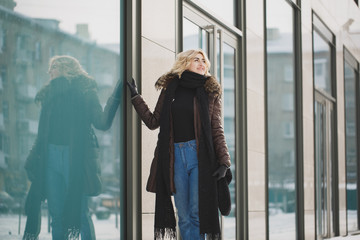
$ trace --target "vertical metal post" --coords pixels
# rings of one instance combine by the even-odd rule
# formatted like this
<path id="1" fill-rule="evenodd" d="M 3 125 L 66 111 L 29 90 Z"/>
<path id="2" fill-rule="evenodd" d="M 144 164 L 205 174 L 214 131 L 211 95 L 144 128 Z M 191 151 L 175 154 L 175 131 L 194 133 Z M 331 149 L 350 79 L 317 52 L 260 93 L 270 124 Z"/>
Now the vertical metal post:
<path id="1" fill-rule="evenodd" d="M 22 206 L 22 200 L 23 199 L 19 198 L 19 207 L 20 205 L 19 209 L 20 207 L 19 212 L 19 218 L 18 231 L 18 235 L 20 235 L 21 227 L 21 220 Z"/>
<path id="2" fill-rule="evenodd" d="M 51 223 L 50 225 L 51 219 L 50 221 L 51 218 L 50 213 L 48 208 L 47 215 L 48 219 L 47 217 L 48 221 L 48 233 L 50 233 L 51 227 Z"/>
<path id="3" fill-rule="evenodd" d="M 217 44 L 217 27 L 216 25 L 212 25 L 212 46 L 210 47 L 212 50 L 211 56 L 212 62 L 212 68 L 213 72 L 212 75 L 216 77 L 217 75 L 217 48 L 216 50 Z"/>

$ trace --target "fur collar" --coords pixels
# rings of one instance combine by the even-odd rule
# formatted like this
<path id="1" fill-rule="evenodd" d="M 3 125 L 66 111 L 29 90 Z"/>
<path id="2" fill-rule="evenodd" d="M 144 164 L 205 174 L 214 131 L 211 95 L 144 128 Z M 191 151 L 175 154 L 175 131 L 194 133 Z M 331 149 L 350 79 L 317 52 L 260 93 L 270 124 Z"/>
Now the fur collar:
<path id="1" fill-rule="evenodd" d="M 214 94 L 216 96 L 220 96 L 221 94 L 221 87 L 215 77 L 211 76 L 209 76 L 205 83 L 204 87 L 206 92 Z M 162 90 L 162 89 L 166 90 L 167 85 L 174 79 L 178 77 L 178 75 L 173 73 L 169 73 L 162 75 L 156 82 L 155 84 L 155 88 L 158 90 Z"/>

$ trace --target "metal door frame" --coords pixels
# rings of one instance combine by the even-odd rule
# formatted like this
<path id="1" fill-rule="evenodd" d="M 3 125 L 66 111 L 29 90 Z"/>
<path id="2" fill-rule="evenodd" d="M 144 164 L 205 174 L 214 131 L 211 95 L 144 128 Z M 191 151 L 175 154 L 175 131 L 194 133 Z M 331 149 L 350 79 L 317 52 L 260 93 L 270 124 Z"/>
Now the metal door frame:
<path id="1" fill-rule="evenodd" d="M 326 199 L 325 199 L 327 203 L 326 208 L 326 217 L 325 221 L 327 232 L 319 234 L 318 228 L 323 228 L 323 225 L 318 227 L 318 220 L 320 216 L 317 214 L 320 206 L 316 205 L 316 233 L 318 238 L 321 239 L 335 236 L 335 232 L 334 215 L 336 211 L 335 205 L 336 203 L 334 196 L 336 183 L 336 169 L 335 164 L 336 158 L 334 149 L 335 147 L 335 136 L 334 132 L 335 130 L 334 125 L 335 127 L 334 109 L 335 99 L 327 94 L 319 90 L 315 90 L 315 98 L 314 105 L 318 103 L 325 107 L 325 117 L 322 122 L 324 129 L 324 133 L 322 137 L 324 138 L 324 155 L 326 167 L 326 187 L 327 185 Z M 317 181 L 318 183 L 318 160 L 316 157 L 317 154 L 316 143 L 314 152 L 315 156 L 315 195 L 316 203 L 318 202 L 318 193 L 319 191 Z M 316 130 L 316 123 L 314 127 L 315 135 L 315 142 L 317 141 Z M 322 215 L 324 214 L 322 209 L 320 209 Z M 314 110 L 314 120 L 316 115 Z"/>

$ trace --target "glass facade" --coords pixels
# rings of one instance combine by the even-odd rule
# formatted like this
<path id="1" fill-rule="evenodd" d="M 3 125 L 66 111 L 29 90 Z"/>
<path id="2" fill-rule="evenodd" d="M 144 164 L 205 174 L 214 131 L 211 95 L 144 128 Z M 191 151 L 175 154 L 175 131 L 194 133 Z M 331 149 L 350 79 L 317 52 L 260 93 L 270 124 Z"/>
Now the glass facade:
<path id="1" fill-rule="evenodd" d="M 347 223 L 348 231 L 355 231 L 359 229 L 358 220 L 359 213 L 358 192 L 358 164 L 359 160 L 358 153 L 358 131 L 357 116 L 358 112 L 356 108 L 358 100 L 357 101 L 358 76 L 358 71 L 357 66 L 354 66 L 345 60 L 344 68 L 345 90 L 345 106 L 346 150 L 346 182 L 347 204 Z"/>
<path id="2" fill-rule="evenodd" d="M 213 65 L 211 71 L 221 83 L 223 92 L 223 125 L 232 163 L 233 180 L 230 186 L 232 209 L 230 215 L 221 218 L 223 239 L 294 239 L 322 239 L 340 235 L 349 235 L 359 230 L 359 113 L 357 109 L 359 98 L 358 42 L 356 32 L 357 18 L 349 31 L 333 23 L 341 23 L 357 13 L 358 0 L 348 0 L 355 8 L 339 8 L 334 15 L 334 7 L 311 0 L 306 5 L 297 0 L 236 1 L 196 0 L 159 0 L 154 4 L 144 1 L 109 0 L 105 2 L 90 0 L 1 0 L 0 5 L 0 239 L 17 239 L 22 237 L 26 221 L 24 212 L 25 200 L 31 184 L 23 167 L 38 134 L 41 105 L 34 102 L 37 92 L 49 81 L 49 59 L 56 55 L 69 55 L 76 58 L 97 83 L 97 94 L 103 108 L 119 79 L 126 73 L 128 78 L 134 76 L 151 107 L 158 97 L 150 82 L 169 69 L 177 51 L 198 48 L 205 50 Z M 89 205 L 97 239 L 153 239 L 154 195 L 145 192 L 146 179 L 149 172 L 147 160 L 154 150 L 145 144 L 149 141 L 155 142 L 158 136 L 143 131 L 129 98 L 123 98 L 111 128 L 105 131 L 94 129 L 100 146 L 99 153 L 101 163 L 103 190 L 99 196 L 90 198 Z M 42 221 L 40 239 L 52 239 L 47 200 L 41 205 Z M 179 26 L 182 26 L 182 46 L 178 45 Z M 154 14 L 158 9 L 157 3 L 163 7 L 166 14 Z M 355 56 L 349 58 L 342 46 L 348 47 Z M 344 64 L 335 64 L 336 56 L 341 58 L 344 52 Z M 316 12 L 321 13 L 322 19 L 317 18 Z M 248 11 L 242 16 L 238 11 Z M 242 29 L 246 29 L 246 34 L 242 35 Z M 126 24 L 124 14 L 128 14 Z M 182 9 L 189 8 L 192 13 Z M 329 22 L 331 32 L 326 26 Z"/>
<path id="3" fill-rule="evenodd" d="M 50 58 L 56 55 L 68 55 L 77 59 L 87 73 L 95 79 L 97 86 L 97 93 L 100 103 L 104 107 L 118 80 L 122 78 L 123 70 L 121 66 L 123 52 L 120 46 L 120 1 L 109 1 L 105 3 L 94 1 L 34 1 L 10 0 L 0 2 L 0 239 L 6 239 L 9 235 L 17 235 L 21 236 L 24 232 L 26 218 L 24 211 L 25 200 L 31 184 L 24 169 L 24 165 L 31 149 L 38 135 L 39 121 L 41 106 L 35 102 L 35 96 L 51 80 L 48 71 Z M 95 129 L 99 147 L 99 158 L 101 162 L 101 169 L 102 191 L 100 195 L 90 198 L 88 202 L 94 226 L 97 239 L 119 239 L 120 233 L 120 160 L 123 154 L 123 122 L 119 112 L 124 108 L 122 100 L 120 106 L 110 129 L 105 131 Z M 40 239 L 51 239 L 51 233 L 52 229 L 49 224 L 51 220 L 46 199 L 41 205 L 42 221 Z"/>
<path id="4" fill-rule="evenodd" d="M 294 13 L 292 8 L 286 1 L 280 0 L 267 0 L 267 38 L 266 42 L 267 50 L 267 138 L 268 170 L 268 203 L 269 239 L 288 239 L 296 239 L 296 206 L 297 202 L 296 193 L 296 138 L 295 129 L 296 125 L 295 98 L 295 65 L 294 32 L 293 25 Z"/>
<path id="5" fill-rule="evenodd" d="M 183 45 L 178 49 L 202 48 L 207 52 L 213 64 L 212 73 L 217 76 L 223 87 L 224 126 L 230 151 L 233 138 L 239 140 L 234 145 L 236 180 L 234 184 L 235 216 L 223 217 L 224 239 L 253 239 L 322 239 L 345 234 L 353 229 L 350 225 L 355 218 L 350 214 L 354 207 L 350 202 L 358 201 L 358 194 L 353 194 L 354 185 L 350 182 L 359 167 L 349 162 L 345 164 L 346 158 L 354 157 L 354 151 L 348 151 L 348 145 L 358 144 L 358 136 L 352 136 L 358 127 L 358 120 L 346 114 L 342 101 L 348 102 L 351 95 L 345 96 L 342 90 L 358 91 L 358 87 L 347 87 L 348 83 L 338 73 L 342 74 L 343 66 L 335 63 L 343 53 L 342 45 L 349 47 L 358 60 L 356 36 L 337 24 L 350 16 L 350 10 L 335 9 L 333 4 L 317 4 L 313 1 L 309 1 L 305 4 L 299 0 L 231 1 L 231 5 L 237 9 L 237 4 L 246 3 L 246 18 L 242 18 L 246 31 L 244 42 L 238 37 L 238 47 L 247 52 L 239 58 L 234 59 L 235 71 L 226 69 L 226 54 L 234 50 L 237 55 L 242 51 L 224 43 L 222 27 L 235 34 L 237 29 L 231 23 L 238 15 L 232 15 L 232 10 L 227 10 L 225 15 L 220 12 L 230 4 L 226 0 L 213 7 L 211 1 L 194 0 L 178 1 L 178 7 L 183 9 L 175 20 L 182 21 Z M 246 109 L 244 124 L 246 131 L 238 130 L 242 122 L 237 113 L 245 102 Z M 245 89 L 239 89 L 239 83 L 245 82 Z M 188 14 L 188 5 L 193 11 L 193 15 Z M 204 21 L 209 14 L 212 22 Z M 323 20 L 316 17 L 317 12 L 321 14 Z M 328 22 L 331 27 L 331 31 L 325 26 Z M 243 159 L 242 153 L 244 149 L 246 153 Z M 350 76 L 345 69 L 346 78 Z M 350 166 L 345 173 L 346 164 Z M 238 79 L 243 73 L 244 79 Z M 242 203 L 242 194 L 246 195 Z M 352 25 L 353 34 L 356 26 Z M 231 80 L 233 72 L 235 81 Z M 245 149 L 238 148 L 244 144 Z M 244 229 L 245 234 L 239 233 Z M 246 135 L 244 140 L 242 134 Z"/>

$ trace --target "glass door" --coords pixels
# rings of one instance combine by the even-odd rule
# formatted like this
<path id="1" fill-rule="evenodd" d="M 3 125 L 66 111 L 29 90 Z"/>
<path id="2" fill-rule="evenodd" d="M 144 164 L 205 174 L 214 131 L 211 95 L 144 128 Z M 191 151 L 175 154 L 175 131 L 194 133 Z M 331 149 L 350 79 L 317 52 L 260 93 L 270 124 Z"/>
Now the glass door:
<path id="1" fill-rule="evenodd" d="M 337 147 L 336 140 L 336 124 L 335 112 L 336 96 L 335 92 L 336 86 L 335 60 L 336 58 L 335 37 L 332 33 L 314 13 L 313 16 L 313 69 L 315 98 L 314 105 L 315 135 L 315 178 L 316 200 L 316 231 L 318 239 L 327 238 L 339 233 L 339 220 L 338 207 L 336 203 L 338 203 L 338 189 L 337 184 L 338 180 L 336 151 Z"/>
<path id="2" fill-rule="evenodd" d="M 316 169 L 315 167 L 316 175 L 316 211 L 317 233 L 318 239 L 321 239 L 334 236 L 334 226 L 333 222 L 334 208 L 333 196 L 334 182 L 334 172 L 333 165 L 334 161 L 333 124 L 333 103 L 316 91 L 315 98 L 315 104 L 314 108 L 315 112 L 315 153 Z"/>
<path id="3" fill-rule="evenodd" d="M 230 215 L 226 217 L 222 217 L 222 237 L 227 240 L 236 239 L 236 203 L 237 195 L 235 186 L 237 178 L 235 167 L 237 163 L 236 143 L 236 138 L 235 131 L 236 127 L 235 98 L 235 93 L 237 86 L 237 81 L 239 78 L 239 67 L 238 56 L 239 52 L 238 47 L 241 34 L 237 34 L 230 31 L 219 23 L 185 3 L 184 2 L 183 14 L 184 12 L 183 25 L 183 50 L 202 48 L 207 54 L 211 63 L 211 68 L 210 73 L 217 78 L 221 84 L 223 93 L 222 95 L 223 109 L 223 123 L 226 140 L 231 157 L 233 180 L 230 185 L 230 189 L 232 205 L 232 209 Z"/>

